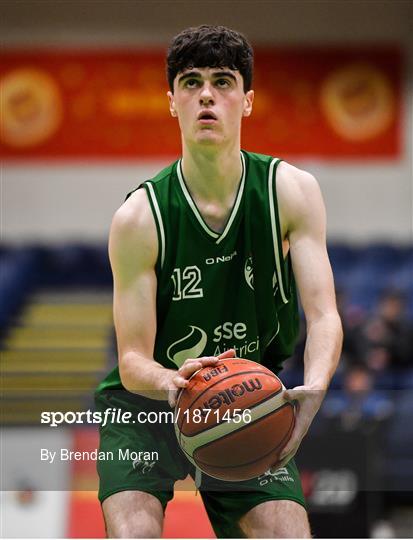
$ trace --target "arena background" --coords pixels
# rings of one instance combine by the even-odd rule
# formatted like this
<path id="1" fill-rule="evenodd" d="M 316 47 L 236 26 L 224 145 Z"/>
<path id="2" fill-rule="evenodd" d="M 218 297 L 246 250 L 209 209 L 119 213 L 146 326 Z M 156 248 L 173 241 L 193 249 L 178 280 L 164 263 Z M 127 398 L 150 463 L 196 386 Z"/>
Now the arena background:
<path id="1" fill-rule="evenodd" d="M 127 192 L 175 157 L 180 142 L 165 100 L 162 105 L 162 54 L 171 37 L 183 28 L 204 23 L 224 24 L 244 32 L 257 48 L 256 119 L 248 140 L 249 120 L 244 123 L 246 149 L 272 152 L 313 173 L 320 182 L 328 212 L 328 240 L 347 337 L 340 370 L 324 407 L 298 455 L 317 537 L 412 537 L 413 431 L 411 424 L 412 353 L 411 338 L 413 312 L 412 245 L 412 114 L 413 12 L 412 1 L 169 1 L 31 1 L 3 1 L 0 6 L 3 49 L 1 138 L 2 158 L 1 248 L 2 452 L 2 537 L 98 537 L 104 534 L 96 492 L 94 464 L 79 462 L 54 467 L 40 462 L 39 447 L 83 450 L 96 448 L 95 428 L 40 427 L 41 410 L 85 410 L 92 406 L 93 388 L 115 360 L 111 312 L 111 281 L 106 252 L 106 241 L 112 215 Z M 189 481 L 181 483 L 167 513 L 164 537 L 213 537 L 199 499 Z M 286 384 L 300 384 L 302 351 L 299 346 L 284 375 Z M 134 80 L 134 61 L 137 73 L 146 74 Z"/>

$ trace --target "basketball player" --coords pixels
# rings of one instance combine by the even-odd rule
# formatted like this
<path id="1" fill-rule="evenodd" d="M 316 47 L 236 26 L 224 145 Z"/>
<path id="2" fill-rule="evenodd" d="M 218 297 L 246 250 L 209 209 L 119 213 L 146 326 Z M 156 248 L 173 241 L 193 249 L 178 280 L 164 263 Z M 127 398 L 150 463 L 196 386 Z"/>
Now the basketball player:
<path id="1" fill-rule="evenodd" d="M 101 429 L 101 450 L 117 453 L 119 448 L 142 452 L 158 451 L 159 459 L 99 461 L 100 497 L 109 537 L 161 537 L 165 506 L 173 496 L 174 482 L 190 473 L 195 478 L 217 537 L 311 537 L 299 476 L 293 458 L 316 413 L 337 365 L 342 339 L 341 324 L 336 308 L 333 281 L 325 244 L 325 211 L 317 181 L 309 174 L 279 159 L 240 150 L 241 120 L 252 113 L 254 93 L 251 88 L 253 57 L 251 46 L 241 34 L 220 26 L 202 26 L 185 30 L 173 39 L 167 58 L 169 113 L 178 119 L 182 141 L 182 157 L 134 191 L 115 214 L 110 235 L 109 250 L 114 279 L 114 313 L 120 364 L 97 388 L 97 406 L 127 409 L 133 413 L 172 410 L 178 390 L 187 386 L 189 377 L 202 366 L 215 366 L 220 358 L 243 357 L 262 363 L 277 373 L 294 348 L 299 322 L 295 284 L 296 279 L 307 323 L 304 385 L 285 392 L 287 399 L 297 400 L 299 407 L 294 434 L 271 472 L 246 482 L 222 482 L 197 472 L 178 447 L 172 423 L 109 424 Z"/>

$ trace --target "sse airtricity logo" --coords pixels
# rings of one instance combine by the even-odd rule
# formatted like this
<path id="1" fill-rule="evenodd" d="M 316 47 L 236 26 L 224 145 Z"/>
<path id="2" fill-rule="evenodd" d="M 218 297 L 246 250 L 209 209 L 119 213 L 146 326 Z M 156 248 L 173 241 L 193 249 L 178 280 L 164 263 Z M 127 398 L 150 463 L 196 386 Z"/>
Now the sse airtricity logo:
<path id="1" fill-rule="evenodd" d="M 207 335 L 204 330 L 196 326 L 190 325 L 190 331 L 187 335 L 171 344 L 167 350 L 167 357 L 179 367 L 189 358 L 197 358 L 201 356 L 207 344 Z"/>

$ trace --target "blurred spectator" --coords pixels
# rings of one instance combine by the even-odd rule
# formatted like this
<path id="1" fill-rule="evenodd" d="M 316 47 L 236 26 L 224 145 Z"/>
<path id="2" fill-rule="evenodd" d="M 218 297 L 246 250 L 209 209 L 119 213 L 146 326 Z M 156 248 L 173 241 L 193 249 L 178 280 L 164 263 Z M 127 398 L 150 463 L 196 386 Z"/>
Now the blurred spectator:
<path id="1" fill-rule="evenodd" d="M 388 393 L 382 390 L 378 390 L 374 388 L 374 377 L 367 367 L 360 365 L 357 365 L 348 367 L 343 376 L 343 385 L 341 391 L 330 391 L 323 404 L 321 411 L 324 417 L 335 418 L 340 418 L 343 429 L 353 429 L 357 427 L 366 420 L 383 420 L 390 416 L 393 410 L 392 401 Z"/>
<path id="2" fill-rule="evenodd" d="M 361 330 L 362 326 L 365 321 L 365 314 L 363 310 L 357 306 L 353 305 L 348 305 L 348 300 L 345 291 L 341 290 L 337 290 L 336 297 L 338 312 L 341 318 L 343 329 L 343 346 L 339 369 L 343 369 L 346 366 L 352 364 L 357 363 L 357 359 L 360 355 L 359 347 Z"/>
<path id="3" fill-rule="evenodd" d="M 383 411 L 384 417 L 392 398 L 391 391 L 411 387 L 413 372 L 413 326 L 407 315 L 405 297 L 401 292 L 390 290 L 384 292 L 374 311 L 369 314 L 359 306 L 348 301 L 348 297 L 345 290 L 337 290 L 337 304 L 344 331 L 344 338 L 342 354 L 338 368 L 331 382 L 325 412 L 326 416 L 343 417 L 343 422 L 350 424 L 366 417 L 379 419 Z M 290 388 L 302 384 L 303 360 L 305 345 L 305 323 L 302 317 L 299 340 L 294 355 L 286 362 L 281 376 L 285 385 Z"/>
<path id="4" fill-rule="evenodd" d="M 400 292 L 386 291 L 383 295 L 374 314 L 362 325 L 359 337 L 358 356 L 368 368 L 375 372 L 380 372 L 387 369 L 396 368 L 410 367 L 413 350 L 413 328 L 406 315 L 404 296 Z"/>

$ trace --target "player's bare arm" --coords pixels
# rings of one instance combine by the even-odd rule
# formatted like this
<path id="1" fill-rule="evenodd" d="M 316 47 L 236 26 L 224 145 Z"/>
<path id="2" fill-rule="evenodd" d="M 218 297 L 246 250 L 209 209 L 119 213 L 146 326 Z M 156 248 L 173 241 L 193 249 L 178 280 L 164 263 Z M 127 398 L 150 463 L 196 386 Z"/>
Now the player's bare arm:
<path id="1" fill-rule="evenodd" d="M 207 357 L 196 359 L 189 359 L 177 370 L 166 369 L 153 358 L 156 329 L 156 292 L 157 282 L 155 268 L 158 252 L 158 244 L 156 228 L 145 190 L 141 189 L 137 191 L 122 205 L 113 218 L 109 242 L 109 253 L 114 282 L 114 320 L 117 338 L 120 377 L 125 388 L 131 392 L 155 399 L 165 400 L 169 398 L 170 405 L 174 405 L 177 392 L 188 384 L 188 379 L 194 372 L 202 367 L 215 364 L 219 358 Z M 234 356 L 233 351 L 228 351 L 225 357 Z"/>
<path id="2" fill-rule="evenodd" d="M 282 465 L 291 459 L 296 452 L 322 402 L 338 363 L 342 344 L 342 330 L 340 318 L 337 312 L 333 278 L 326 247 L 326 213 L 321 193 L 317 182 L 313 176 L 286 163 L 281 163 L 277 175 L 277 192 L 284 236 L 290 250 L 294 273 L 305 315 L 307 327 L 307 337 L 304 358 L 304 385 L 285 392 L 286 399 L 297 400 L 299 405 L 295 428 L 292 436 L 281 455 Z"/>

